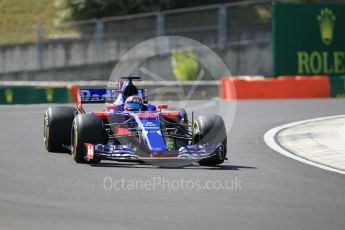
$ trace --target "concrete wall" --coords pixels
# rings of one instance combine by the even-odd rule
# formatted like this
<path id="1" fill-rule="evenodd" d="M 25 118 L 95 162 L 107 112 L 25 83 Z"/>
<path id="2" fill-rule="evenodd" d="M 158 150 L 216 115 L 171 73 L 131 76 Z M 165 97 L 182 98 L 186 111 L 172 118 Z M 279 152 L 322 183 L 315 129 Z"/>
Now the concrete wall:
<path id="1" fill-rule="evenodd" d="M 69 40 L 49 41 L 42 44 L 30 44 L 0 47 L 0 80 L 76 80 L 107 79 L 119 58 L 135 45 L 125 41 L 106 40 L 101 43 L 94 39 L 83 39 L 81 40 Z M 259 41 L 242 44 L 234 44 L 223 49 L 213 49 L 224 61 L 228 66 L 233 75 L 272 75 L 272 47 L 270 41 Z M 148 61 L 147 68 L 153 71 L 157 70 L 165 78 L 170 79 L 174 79 L 171 69 L 170 62 L 170 57 L 159 56 Z"/>
<path id="2" fill-rule="evenodd" d="M 37 50 L 36 45 L 32 44 L 27 44 L 23 45 L 19 45 L 5 46 L 0 47 L 0 73 L 6 73 L 18 71 L 27 71 L 36 70 L 38 66 L 37 65 Z"/>

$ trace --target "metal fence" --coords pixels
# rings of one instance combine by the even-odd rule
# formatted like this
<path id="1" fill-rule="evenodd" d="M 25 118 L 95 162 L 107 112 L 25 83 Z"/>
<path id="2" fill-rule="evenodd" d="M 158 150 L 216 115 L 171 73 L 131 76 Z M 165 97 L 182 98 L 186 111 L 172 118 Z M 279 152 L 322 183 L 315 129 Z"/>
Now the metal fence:
<path id="1" fill-rule="evenodd" d="M 234 74 L 243 75 L 270 75 L 272 71 L 272 1 L 266 0 L 251 0 L 231 3 L 149 13 L 68 23 L 57 25 L 46 25 L 38 27 L 18 28 L 8 31 L 0 31 L 0 79 L 30 79 L 34 80 L 51 78 L 63 80 L 75 78 L 82 75 L 84 79 L 103 79 L 113 68 L 114 63 L 125 53 L 139 43 L 150 38 L 166 35 L 182 36 L 196 40 L 215 50 L 222 58 Z M 312 0 L 322 2 L 345 2 L 345 0 Z M 288 0 L 279 0 L 279 2 L 288 2 Z M 165 74 L 170 77 L 170 72 Z"/>
<path id="2" fill-rule="evenodd" d="M 246 2 L 242 2 L 182 9 L 117 17 L 106 18 L 98 20 L 93 20 L 62 24 L 57 26 L 49 25 L 41 26 L 37 28 L 16 28 L 12 30 L 1 31 L 0 44 L 13 44 L 63 40 L 74 40 L 93 39 L 99 43 L 106 39 L 122 40 L 134 44 L 152 37 L 167 35 L 185 36 L 197 40 L 210 46 L 217 46 L 221 48 L 236 42 L 249 40 L 270 39 L 271 31 L 271 1 L 250 1 Z"/>

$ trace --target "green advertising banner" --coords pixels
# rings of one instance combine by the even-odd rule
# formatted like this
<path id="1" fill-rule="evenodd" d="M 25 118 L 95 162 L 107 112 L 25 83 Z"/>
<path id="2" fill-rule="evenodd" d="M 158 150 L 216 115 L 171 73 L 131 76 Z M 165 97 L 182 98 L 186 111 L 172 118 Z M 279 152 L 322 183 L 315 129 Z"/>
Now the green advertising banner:
<path id="1" fill-rule="evenodd" d="M 345 75 L 345 4 L 301 4 L 275 3 L 273 6 L 273 50 L 274 76 L 283 75 Z"/>
<path id="2" fill-rule="evenodd" d="M 341 98 L 345 97 L 345 76 L 330 76 L 331 92 L 331 97 L 337 97 L 335 98 L 343 97 Z"/>
<path id="3" fill-rule="evenodd" d="M 71 100 L 68 88 L 64 87 L 51 87 L 43 88 L 26 86 L 28 87 L 23 87 L 17 86 L 19 87 L 0 87 L 0 104 L 24 104 L 47 103 L 70 103 Z"/>

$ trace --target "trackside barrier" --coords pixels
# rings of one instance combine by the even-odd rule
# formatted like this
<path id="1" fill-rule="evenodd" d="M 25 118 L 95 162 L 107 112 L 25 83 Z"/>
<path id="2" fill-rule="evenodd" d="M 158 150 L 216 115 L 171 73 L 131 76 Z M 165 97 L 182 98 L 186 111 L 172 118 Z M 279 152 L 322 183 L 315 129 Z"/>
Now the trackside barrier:
<path id="1" fill-rule="evenodd" d="M 70 85 L 68 88 L 71 100 L 73 101 L 71 102 L 77 103 L 77 96 L 79 88 L 78 86 L 74 85 Z"/>
<path id="2" fill-rule="evenodd" d="M 46 103 L 66 103 L 75 102 L 77 93 L 75 92 L 80 88 L 103 88 L 108 85 L 108 81 L 0 81 L 0 104 L 23 104 Z M 184 97 L 183 95 L 190 95 L 190 99 L 193 100 L 210 99 L 219 97 L 219 93 L 220 81 L 214 80 L 209 80 L 207 81 L 165 81 L 161 82 L 153 81 L 143 81 L 135 83 L 138 87 L 148 89 L 149 93 L 149 100 L 178 100 Z M 193 91 L 192 95 L 189 94 L 192 89 Z"/>
<path id="3" fill-rule="evenodd" d="M 289 76 L 275 78 L 268 78 L 257 80 L 246 80 L 238 78 L 227 78 L 223 77 L 221 81 L 222 84 L 221 89 L 221 99 L 268 99 L 291 98 L 325 98 L 330 97 L 330 82 L 328 76 L 297 76 L 293 77 Z"/>
<path id="4" fill-rule="evenodd" d="M 220 95 L 221 99 L 267 99 L 290 98 L 312 98 L 335 97 L 345 97 L 345 76 L 314 76 L 306 77 L 299 76 L 293 77 L 289 76 L 276 78 L 250 77 L 230 77 L 232 78 L 222 77 L 220 81 L 209 81 L 203 84 L 199 82 L 195 96 L 199 99 L 217 97 L 219 94 L 219 88 L 216 87 L 220 85 Z M 76 101 L 76 92 L 80 86 L 85 87 L 94 86 L 95 83 L 76 82 L 79 84 L 74 84 L 71 82 L 64 82 L 60 84 L 53 84 L 50 82 L 42 82 L 42 86 L 39 82 L 25 82 L 25 84 L 21 82 L 4 82 L 0 87 L 0 104 L 24 104 L 47 103 L 68 103 Z M 193 82 L 182 83 L 186 85 L 181 88 L 187 93 Z M 151 82 L 141 82 L 144 88 L 150 88 L 152 84 Z M 177 82 L 171 82 L 171 86 L 175 86 Z M 105 83 L 103 82 L 99 87 L 104 87 Z M 170 88 L 164 87 L 165 92 Z M 171 95 L 166 99 L 172 99 Z M 176 89 L 173 87 L 169 90 Z"/>
<path id="5" fill-rule="evenodd" d="M 22 86 L 2 86 L 0 89 L 0 104 L 25 104 L 48 103 L 70 103 L 71 101 L 69 90 L 65 87 L 44 87 Z"/>
<path id="6" fill-rule="evenodd" d="M 337 97 L 335 98 L 345 97 L 345 76 L 330 76 L 329 79 L 330 79 L 331 89 L 331 97 Z"/>

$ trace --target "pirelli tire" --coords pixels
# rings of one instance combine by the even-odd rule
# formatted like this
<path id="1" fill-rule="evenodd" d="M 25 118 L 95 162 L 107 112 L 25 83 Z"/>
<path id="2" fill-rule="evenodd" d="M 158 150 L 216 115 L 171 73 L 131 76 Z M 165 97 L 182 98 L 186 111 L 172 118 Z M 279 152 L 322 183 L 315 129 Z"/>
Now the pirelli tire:
<path id="1" fill-rule="evenodd" d="M 71 134 L 71 153 L 74 160 L 78 163 L 88 163 L 95 164 L 100 162 L 101 158 L 95 158 L 92 160 L 86 162 L 85 158 L 87 150 L 84 144 L 86 143 L 93 144 L 107 144 L 108 140 L 108 137 L 104 127 L 103 121 L 99 116 L 95 116 L 91 114 L 80 114 L 75 117 L 73 122 Z"/>
<path id="2" fill-rule="evenodd" d="M 62 106 L 56 106 L 54 107 L 48 107 L 45 112 L 44 117 L 44 141 L 45 147 L 48 152 L 69 152 L 64 146 L 69 146 L 71 138 L 71 129 L 74 117 L 79 113 L 74 107 Z"/>
<path id="3" fill-rule="evenodd" d="M 217 154 L 209 158 L 204 159 L 198 162 L 200 165 L 207 166 L 213 166 L 218 165 L 223 163 L 226 158 L 227 154 L 227 136 L 226 127 L 224 122 L 221 116 L 217 115 L 207 116 L 201 115 L 194 121 L 193 125 L 194 133 L 195 133 L 194 138 L 194 142 L 202 144 L 211 143 L 217 144 L 218 143 L 222 143 L 223 147 L 217 150 Z"/>

